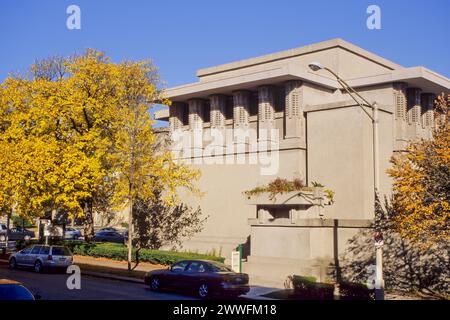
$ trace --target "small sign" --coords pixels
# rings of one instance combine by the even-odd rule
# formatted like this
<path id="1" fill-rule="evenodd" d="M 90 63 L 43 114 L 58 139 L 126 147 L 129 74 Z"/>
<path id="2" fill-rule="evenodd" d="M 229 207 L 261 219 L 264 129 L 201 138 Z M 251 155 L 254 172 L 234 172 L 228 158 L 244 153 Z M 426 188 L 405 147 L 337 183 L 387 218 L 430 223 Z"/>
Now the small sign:
<path id="1" fill-rule="evenodd" d="M 49 222 L 44 225 L 44 236 L 47 237 L 62 237 L 63 235 L 63 230 L 62 226 L 54 225 Z"/>
<path id="2" fill-rule="evenodd" d="M 239 273 L 240 271 L 240 252 L 238 251 L 232 251 L 231 256 L 231 267 L 233 271 Z"/>

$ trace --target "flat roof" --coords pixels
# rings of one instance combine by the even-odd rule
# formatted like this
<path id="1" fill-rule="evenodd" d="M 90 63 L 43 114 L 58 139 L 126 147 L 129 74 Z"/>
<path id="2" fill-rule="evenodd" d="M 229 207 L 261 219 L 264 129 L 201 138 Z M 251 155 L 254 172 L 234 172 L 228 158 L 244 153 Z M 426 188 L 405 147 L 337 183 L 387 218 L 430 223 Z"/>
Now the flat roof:
<path id="1" fill-rule="evenodd" d="M 213 74 L 242 68 L 265 63 L 285 59 L 310 53 L 330 49 L 335 47 L 339 47 L 363 57 L 378 64 L 393 70 L 393 69 L 402 68 L 402 66 L 361 48 L 351 43 L 339 38 L 335 38 L 330 40 L 325 41 L 300 47 L 265 55 L 242 60 L 201 69 L 197 71 L 197 76 L 200 77 Z"/>

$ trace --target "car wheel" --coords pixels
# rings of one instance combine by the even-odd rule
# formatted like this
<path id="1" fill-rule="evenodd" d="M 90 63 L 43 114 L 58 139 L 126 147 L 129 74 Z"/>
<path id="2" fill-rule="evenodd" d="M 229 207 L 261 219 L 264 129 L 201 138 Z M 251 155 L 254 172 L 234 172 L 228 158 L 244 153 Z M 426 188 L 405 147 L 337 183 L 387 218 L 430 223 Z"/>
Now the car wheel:
<path id="1" fill-rule="evenodd" d="M 15 258 L 11 258 L 9 262 L 9 267 L 12 269 L 16 269 L 17 267 L 16 259 Z"/>
<path id="2" fill-rule="evenodd" d="M 197 294 L 202 299 L 207 299 L 210 295 L 210 293 L 209 288 L 207 284 L 204 283 L 199 286 Z"/>
<path id="3" fill-rule="evenodd" d="M 41 273 L 42 271 L 42 263 L 40 261 L 36 261 L 34 265 L 34 271 L 37 273 Z"/>
<path id="4" fill-rule="evenodd" d="M 158 278 L 154 277 L 153 276 L 150 280 L 150 289 L 153 291 L 159 291 L 160 289 L 160 280 Z"/>

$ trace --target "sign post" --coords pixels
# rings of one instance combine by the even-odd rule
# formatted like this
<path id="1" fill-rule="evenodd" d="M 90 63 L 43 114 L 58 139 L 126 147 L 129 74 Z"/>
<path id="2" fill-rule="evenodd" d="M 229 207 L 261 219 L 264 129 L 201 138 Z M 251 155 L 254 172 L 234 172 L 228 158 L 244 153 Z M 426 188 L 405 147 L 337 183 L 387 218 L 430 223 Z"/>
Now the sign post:
<path id="1" fill-rule="evenodd" d="M 380 230 L 375 233 L 376 262 L 376 266 L 375 293 L 375 299 L 378 300 L 384 300 L 384 288 L 383 269 L 383 265 L 382 261 L 383 257 L 383 249 L 382 249 L 384 242 L 383 236 Z"/>
<path id="2" fill-rule="evenodd" d="M 233 271 L 238 273 L 242 273 L 242 244 L 241 244 L 235 249 L 237 250 L 232 251 L 231 258 L 231 266 Z"/>

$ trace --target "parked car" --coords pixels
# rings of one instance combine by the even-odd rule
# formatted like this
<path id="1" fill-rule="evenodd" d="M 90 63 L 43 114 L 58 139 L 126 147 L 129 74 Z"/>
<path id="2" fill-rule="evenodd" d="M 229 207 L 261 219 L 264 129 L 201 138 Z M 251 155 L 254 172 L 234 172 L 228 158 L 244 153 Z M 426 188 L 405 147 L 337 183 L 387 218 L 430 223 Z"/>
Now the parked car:
<path id="1" fill-rule="evenodd" d="M 8 239 L 12 241 L 22 240 L 26 240 L 27 241 L 35 237 L 35 233 L 34 232 L 21 227 L 14 227 L 16 228 L 12 228 L 8 231 L 10 232 L 6 231 L 4 233 L 0 234 L 0 241 L 5 241 L 6 239 L 6 234 L 8 234 Z"/>
<path id="2" fill-rule="evenodd" d="M 126 239 L 124 235 L 120 234 L 119 232 L 111 231 L 98 231 L 95 235 L 94 237 L 94 241 L 101 242 L 109 242 L 120 243 L 124 243 Z"/>
<path id="3" fill-rule="evenodd" d="M 35 246 L 30 246 L 22 250 L 11 255 L 9 261 L 9 265 L 11 269 L 22 267 L 34 268 L 35 272 L 39 273 L 46 269 L 62 269 L 64 270 L 73 263 L 73 256 L 69 248 L 62 246 L 33 245 Z"/>
<path id="4" fill-rule="evenodd" d="M 0 301 L 5 300 L 35 300 L 35 298 L 31 292 L 21 283 L 13 280 L 5 279 L 0 279 Z"/>
<path id="5" fill-rule="evenodd" d="M 6 240 L 7 226 L 4 224 L 0 224 L 0 242 Z"/>
<path id="6" fill-rule="evenodd" d="M 116 232 L 120 233 L 121 232 L 117 229 L 113 227 L 105 227 L 101 229 L 97 232 L 103 231 Z"/>
<path id="7" fill-rule="evenodd" d="M 156 291 L 163 289 L 175 290 L 176 291 L 194 293 L 200 298 L 205 299 L 214 296 L 223 296 L 236 297 L 240 295 L 245 294 L 249 291 L 249 278 L 247 274 L 235 272 L 224 264 L 218 262 L 206 260 L 183 260 L 177 262 L 167 269 L 156 270 L 148 272 L 144 277 L 144 282 L 149 285 L 151 290 Z"/>
<path id="8" fill-rule="evenodd" d="M 81 231 L 77 229 L 71 228 L 70 227 L 65 229 L 65 233 L 64 238 L 67 239 L 76 240 L 82 237 Z"/>

